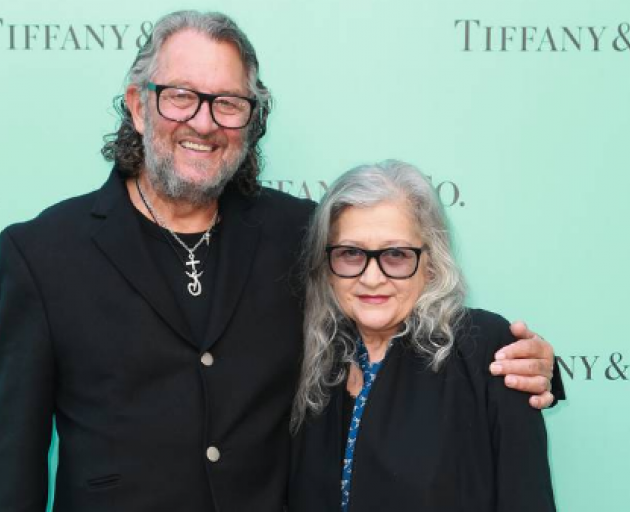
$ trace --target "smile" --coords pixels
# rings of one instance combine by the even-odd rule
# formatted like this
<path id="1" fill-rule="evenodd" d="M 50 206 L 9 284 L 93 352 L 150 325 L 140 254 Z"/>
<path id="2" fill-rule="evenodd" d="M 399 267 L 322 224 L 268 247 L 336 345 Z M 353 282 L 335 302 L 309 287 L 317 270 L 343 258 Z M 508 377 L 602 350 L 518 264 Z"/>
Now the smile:
<path id="1" fill-rule="evenodd" d="M 210 145 L 202 144 L 189 141 L 183 141 L 179 143 L 183 148 L 199 152 L 209 153 L 215 151 L 219 146 L 211 144 Z"/>
<path id="2" fill-rule="evenodd" d="M 383 295 L 359 295 L 358 298 L 360 301 L 369 304 L 381 304 L 387 302 L 389 298 L 389 296 Z"/>

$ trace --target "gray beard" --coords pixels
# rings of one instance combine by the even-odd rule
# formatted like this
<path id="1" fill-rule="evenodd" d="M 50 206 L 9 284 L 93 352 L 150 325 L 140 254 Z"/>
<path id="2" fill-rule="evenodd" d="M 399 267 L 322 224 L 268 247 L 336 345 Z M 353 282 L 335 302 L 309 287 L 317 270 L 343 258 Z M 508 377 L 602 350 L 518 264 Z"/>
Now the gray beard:
<path id="1" fill-rule="evenodd" d="M 247 143 L 232 162 L 222 160 L 216 176 L 201 183 L 192 183 L 182 178 L 176 171 L 174 165 L 174 158 L 171 152 L 166 156 L 161 156 L 156 149 L 156 143 L 153 137 L 153 125 L 147 118 L 144 123 L 146 127 L 143 138 L 147 176 L 152 186 L 157 193 L 176 202 L 182 201 L 194 205 L 205 205 L 215 199 L 219 198 L 225 187 L 237 172 L 247 155 Z"/>

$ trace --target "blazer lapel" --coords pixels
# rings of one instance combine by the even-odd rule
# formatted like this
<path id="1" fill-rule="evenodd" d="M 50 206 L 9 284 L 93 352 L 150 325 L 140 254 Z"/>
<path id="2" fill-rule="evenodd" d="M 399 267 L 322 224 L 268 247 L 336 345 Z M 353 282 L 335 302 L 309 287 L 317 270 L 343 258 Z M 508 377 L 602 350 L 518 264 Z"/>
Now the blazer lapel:
<path id="1" fill-rule="evenodd" d="M 255 208 L 253 200 L 244 196 L 234 189 L 229 189 L 224 192 L 220 200 L 221 223 L 219 248 L 215 281 L 213 288 L 211 300 L 211 310 L 208 330 L 202 346 L 207 349 L 212 346 L 222 334 L 235 311 L 244 288 L 249 276 L 255 259 L 263 223 L 263 213 L 260 208 Z"/>
<path id="2" fill-rule="evenodd" d="M 324 430 L 332 435 L 332 439 L 327 438 L 321 453 L 324 460 L 328 461 L 322 469 L 326 476 L 326 488 L 327 506 L 331 509 L 338 506 L 341 501 L 341 464 L 345 457 L 347 433 L 347 428 L 343 420 L 343 405 L 346 389 L 347 377 L 344 381 L 330 390 L 330 401 L 328 405 L 329 410 L 324 414 L 327 424 Z"/>
<path id="3" fill-rule="evenodd" d="M 162 319 L 182 337 L 192 344 L 194 344 L 190 328 L 170 288 L 154 262 L 143 241 L 143 236 L 131 202 L 128 197 L 124 182 L 115 168 L 111 176 L 100 192 L 98 200 L 91 214 L 102 219 L 98 228 L 92 237 L 98 247 L 138 293 L 144 298 Z"/>

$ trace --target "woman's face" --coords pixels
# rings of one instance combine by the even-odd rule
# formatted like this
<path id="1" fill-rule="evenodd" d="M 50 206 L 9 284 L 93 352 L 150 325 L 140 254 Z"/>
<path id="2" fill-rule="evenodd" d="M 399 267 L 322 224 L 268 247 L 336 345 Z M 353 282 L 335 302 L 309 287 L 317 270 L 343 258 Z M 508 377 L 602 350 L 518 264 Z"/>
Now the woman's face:
<path id="1" fill-rule="evenodd" d="M 355 322 L 360 333 L 366 342 L 374 340 L 386 341 L 396 334 L 401 324 L 410 313 L 425 286 L 426 253 L 422 252 L 417 272 L 408 279 L 392 279 L 383 274 L 375 258 L 371 259 L 363 274 L 353 278 L 342 278 L 330 272 L 330 282 L 343 313 Z M 332 238 L 329 245 L 346 245 L 368 250 L 375 250 L 390 247 L 420 247 L 424 244 L 406 205 L 399 201 L 386 201 L 370 207 L 349 207 L 344 210 L 332 227 Z"/>

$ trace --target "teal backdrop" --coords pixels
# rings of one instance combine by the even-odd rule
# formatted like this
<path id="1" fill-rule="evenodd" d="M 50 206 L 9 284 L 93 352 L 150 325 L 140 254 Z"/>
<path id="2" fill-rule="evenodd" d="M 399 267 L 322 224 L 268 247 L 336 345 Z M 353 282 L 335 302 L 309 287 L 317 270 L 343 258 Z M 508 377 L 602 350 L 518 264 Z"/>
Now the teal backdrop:
<path id="1" fill-rule="evenodd" d="M 630 71 L 630 11 L 627 0 L 455 0 L 423 2 L 412 0 L 246 0 L 129 2 L 120 0 L 90 4 L 80 0 L 25 0 L 0 4 L 0 134 L 2 162 L 0 173 L 0 227 L 32 217 L 47 205 L 100 186 L 110 170 L 99 154 L 103 136 L 116 127 L 111 98 L 123 91 L 125 73 L 155 19 L 169 11 L 184 8 L 225 11 L 236 19 L 257 47 L 263 78 L 277 98 L 264 148 L 267 162 L 263 178 L 268 185 L 317 200 L 336 175 L 354 165 L 392 157 L 411 161 L 431 176 L 451 219 L 458 257 L 471 287 L 469 303 L 499 312 L 511 320 L 522 318 L 555 345 L 570 399 L 545 413 L 550 439 L 550 454 L 558 508 L 561 512 L 629 511 L 627 487 L 630 455 L 630 345 L 626 322 L 630 276 L 628 269 Z M 54 475 L 55 449 L 50 456 Z"/>

